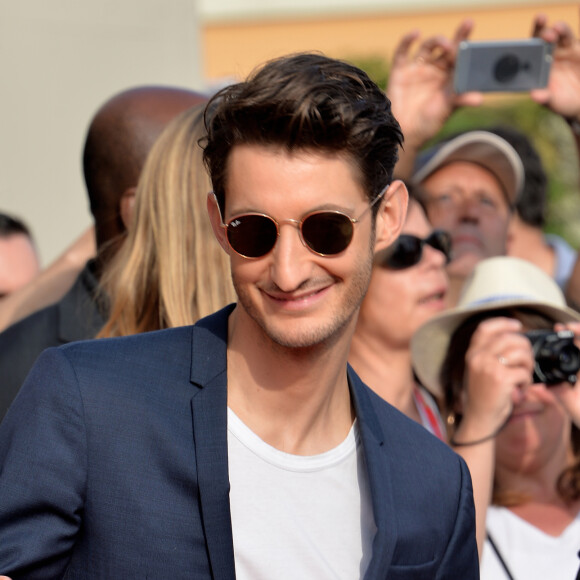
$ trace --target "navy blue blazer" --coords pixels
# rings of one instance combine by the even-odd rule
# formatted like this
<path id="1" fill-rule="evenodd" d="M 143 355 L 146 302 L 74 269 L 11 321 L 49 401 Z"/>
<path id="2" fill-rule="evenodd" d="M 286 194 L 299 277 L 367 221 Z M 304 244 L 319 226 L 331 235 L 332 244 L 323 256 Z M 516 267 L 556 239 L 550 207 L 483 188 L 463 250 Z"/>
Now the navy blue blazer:
<path id="1" fill-rule="evenodd" d="M 80 342 L 47 350 L 39 359 L 0 426 L 0 572 L 16 579 L 118 579 L 125 578 L 218 580 L 236 578 L 230 516 L 227 444 L 226 342 L 229 307 L 191 326 L 122 338 Z M 348 372 L 368 471 L 376 527 L 372 557 L 365 579 L 475 579 L 479 578 L 471 481 L 465 463 L 445 445 L 378 397 L 349 368 Z"/>

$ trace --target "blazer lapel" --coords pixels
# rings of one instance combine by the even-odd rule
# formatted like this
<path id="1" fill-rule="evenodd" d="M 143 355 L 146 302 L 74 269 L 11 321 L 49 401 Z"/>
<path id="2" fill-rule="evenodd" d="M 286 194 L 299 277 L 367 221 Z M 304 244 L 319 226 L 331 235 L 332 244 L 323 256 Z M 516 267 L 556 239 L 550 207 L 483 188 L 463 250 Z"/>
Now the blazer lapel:
<path id="1" fill-rule="evenodd" d="M 234 304 L 199 322 L 194 328 L 192 343 L 192 357 L 191 380 L 199 389 L 191 400 L 198 481 L 202 516 L 213 579 L 218 580 L 235 578 L 235 568 L 229 497 L 229 484 L 227 442 L 227 321 Z M 375 522 L 377 529 L 373 542 L 371 560 L 365 576 L 366 580 L 385 577 L 385 572 L 389 567 L 396 543 L 396 518 L 394 517 L 390 473 L 392 467 L 384 450 L 385 440 L 366 387 L 349 366 L 349 381 L 359 426 L 367 468 Z"/>
<path id="2" fill-rule="evenodd" d="M 378 578 L 385 578 L 393 556 L 397 536 L 396 519 L 394 514 L 390 472 L 393 467 L 388 458 L 384 448 L 386 444 L 384 435 L 375 413 L 367 388 L 349 365 L 348 373 L 351 390 L 351 395 L 353 399 L 365 457 L 371 495 L 375 522 L 377 529 L 373 542 L 371 560 L 365 576 L 366 580 Z"/>
<path id="3" fill-rule="evenodd" d="M 232 306 L 204 319 L 194 327 L 192 345 L 192 357 L 191 380 L 199 389 L 191 401 L 198 482 L 202 516 L 213 579 L 218 580 L 235 579 L 235 568 L 229 498 L 229 484 L 227 442 L 227 322 Z"/>

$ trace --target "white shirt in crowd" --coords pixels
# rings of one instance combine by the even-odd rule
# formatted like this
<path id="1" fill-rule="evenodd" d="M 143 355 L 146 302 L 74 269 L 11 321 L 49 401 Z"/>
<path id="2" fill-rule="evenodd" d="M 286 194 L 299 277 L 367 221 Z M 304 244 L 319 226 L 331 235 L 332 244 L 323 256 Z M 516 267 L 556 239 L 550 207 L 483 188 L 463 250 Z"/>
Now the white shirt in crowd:
<path id="1" fill-rule="evenodd" d="M 580 568 L 580 513 L 576 518 L 564 531 L 560 536 L 554 537 L 549 535 L 522 519 L 506 508 L 495 506 L 489 506 L 487 515 L 486 527 L 503 558 L 514 580 L 575 580 Z M 481 566 L 481 580 L 501 580 L 510 579 L 490 543 L 487 539 L 483 550 Z"/>

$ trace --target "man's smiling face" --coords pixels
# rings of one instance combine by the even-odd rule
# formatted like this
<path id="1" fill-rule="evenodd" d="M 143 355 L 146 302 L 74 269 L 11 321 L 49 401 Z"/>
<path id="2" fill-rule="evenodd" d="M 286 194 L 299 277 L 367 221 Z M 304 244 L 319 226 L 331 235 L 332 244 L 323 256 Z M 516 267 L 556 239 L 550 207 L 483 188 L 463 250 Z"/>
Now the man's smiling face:
<path id="1" fill-rule="evenodd" d="M 293 153 L 276 147 L 256 145 L 237 145 L 229 156 L 224 222 L 228 222 L 234 217 L 247 213 L 267 214 L 279 222 L 279 236 L 272 250 L 264 256 L 254 259 L 244 258 L 229 248 L 234 285 L 239 297 L 240 319 L 256 324 L 269 341 L 288 348 L 309 348 L 334 339 L 347 327 L 353 328 L 354 318 L 368 286 L 372 267 L 374 244 L 373 212 L 368 211 L 369 201 L 353 164 L 342 155 L 301 150 Z M 320 210 L 335 210 L 354 218 L 363 217 L 355 224 L 352 241 L 344 251 L 332 256 L 319 256 L 302 243 L 296 224 L 283 220 L 299 220 L 309 213 Z"/>

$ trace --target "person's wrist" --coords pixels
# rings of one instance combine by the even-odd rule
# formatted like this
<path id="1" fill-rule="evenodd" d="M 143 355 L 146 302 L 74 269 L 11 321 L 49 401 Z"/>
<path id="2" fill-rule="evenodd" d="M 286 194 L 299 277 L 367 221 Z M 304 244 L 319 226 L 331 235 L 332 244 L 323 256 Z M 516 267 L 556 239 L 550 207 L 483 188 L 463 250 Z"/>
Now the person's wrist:
<path id="1" fill-rule="evenodd" d="M 452 439 L 458 442 L 464 442 L 486 440 L 490 434 L 495 433 L 498 428 L 498 421 L 491 422 L 487 421 L 476 424 L 466 425 L 464 419 L 453 434 Z"/>
<path id="2" fill-rule="evenodd" d="M 456 447 L 479 445 L 484 443 L 493 442 L 493 441 L 503 426 L 503 424 L 496 424 L 492 426 L 491 424 L 486 426 L 482 425 L 468 427 L 462 423 L 451 436 L 449 442 L 453 446 L 458 446 Z"/>
<path id="3" fill-rule="evenodd" d="M 470 446 L 479 444 L 494 440 L 498 433 L 503 429 L 511 414 L 511 405 L 502 411 L 498 410 L 490 410 L 484 411 L 480 409 L 476 411 L 472 409 L 466 409 L 461 422 L 451 437 L 449 442 L 454 446 Z"/>

